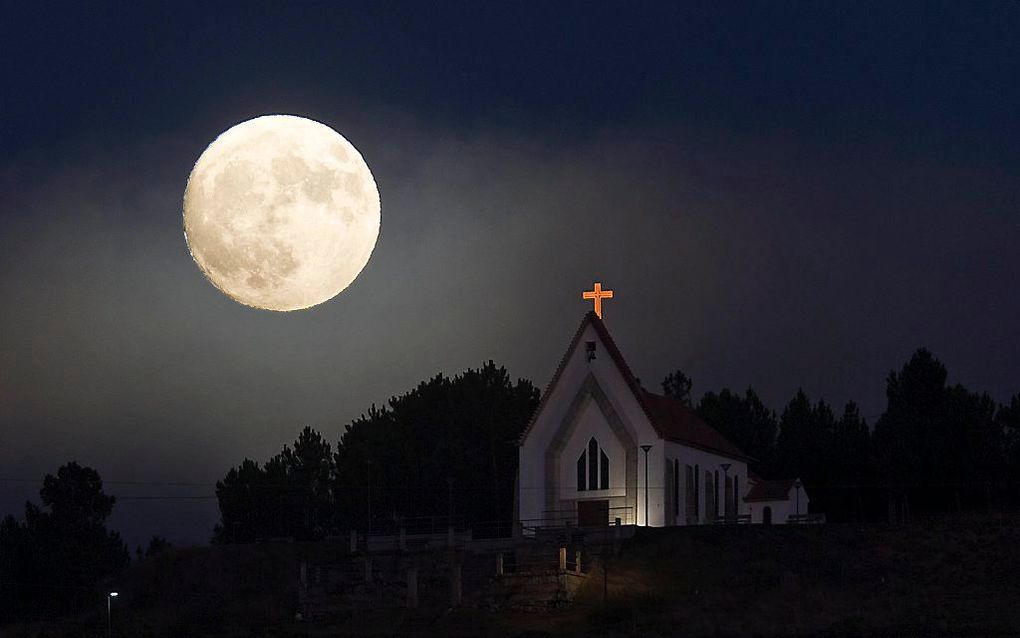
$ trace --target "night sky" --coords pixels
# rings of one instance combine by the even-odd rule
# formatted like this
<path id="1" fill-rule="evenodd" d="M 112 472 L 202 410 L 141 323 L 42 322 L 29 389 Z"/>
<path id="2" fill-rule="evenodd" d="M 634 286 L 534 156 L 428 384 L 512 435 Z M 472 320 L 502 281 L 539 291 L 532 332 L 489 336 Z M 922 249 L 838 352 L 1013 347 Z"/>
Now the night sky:
<path id="1" fill-rule="evenodd" d="M 777 411 L 799 387 L 838 406 L 854 398 L 872 423 L 885 406 L 884 378 L 922 344 L 935 351 L 956 381 L 1004 401 L 1020 386 L 1020 2 L 1002 2 L 645 4 L 601 3 L 275 3 L 89 7 L 81 3 L 5 5 L 0 39 L 0 517 L 36 498 L 41 477 L 71 459 L 97 468 L 119 500 L 112 522 L 133 547 L 158 532 L 176 543 L 207 543 L 218 516 L 215 500 L 211 496 L 214 482 L 246 456 L 264 461 L 310 424 L 335 441 L 345 424 L 369 407 L 439 371 L 452 374 L 492 359 L 544 387 L 587 308 L 579 294 L 598 279 L 617 293 L 605 308 L 607 327 L 649 389 L 676 366 L 694 378 L 694 393 L 753 385 Z M 374 254 L 359 279 L 339 297 L 306 312 L 278 314 L 240 306 L 209 285 L 189 255 L 182 233 L 181 201 L 193 162 L 220 131 L 265 113 L 295 113 L 336 128 L 360 150 L 375 175 L 382 201 L 382 229 Z"/>

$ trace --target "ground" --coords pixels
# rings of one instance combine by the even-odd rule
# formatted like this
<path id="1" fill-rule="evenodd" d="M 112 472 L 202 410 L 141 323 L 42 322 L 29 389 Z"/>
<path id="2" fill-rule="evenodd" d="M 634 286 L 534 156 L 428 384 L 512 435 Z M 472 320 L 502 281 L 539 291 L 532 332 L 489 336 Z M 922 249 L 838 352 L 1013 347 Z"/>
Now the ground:
<path id="1" fill-rule="evenodd" d="M 260 545 L 183 550 L 133 566 L 117 584 L 127 595 L 115 619 L 114 635 L 147 637 L 182 636 L 236 637 L 431 636 L 730 636 L 1016 636 L 1020 628 L 1020 516 L 971 516 L 930 519 L 899 528 L 881 525 L 759 526 L 646 529 L 627 542 L 609 565 L 608 601 L 603 600 L 602 571 L 595 570 L 571 608 L 541 613 L 434 608 L 413 611 L 397 608 L 355 612 L 314 623 L 294 621 L 297 556 L 326 559 L 343 551 L 338 545 Z M 8 628 L 7 635 L 20 637 L 104 635 L 105 609 L 103 613 L 47 625 Z"/>

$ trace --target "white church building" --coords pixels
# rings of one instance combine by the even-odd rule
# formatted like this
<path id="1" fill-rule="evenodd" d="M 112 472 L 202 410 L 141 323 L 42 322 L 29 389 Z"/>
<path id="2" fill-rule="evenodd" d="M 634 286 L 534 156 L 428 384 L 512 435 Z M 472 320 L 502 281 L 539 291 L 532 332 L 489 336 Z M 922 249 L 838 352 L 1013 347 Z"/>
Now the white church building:
<path id="1" fill-rule="evenodd" d="M 610 524 L 664 526 L 733 522 L 784 523 L 807 511 L 808 498 L 798 481 L 764 481 L 748 472 L 749 457 L 680 402 L 645 390 L 632 373 L 596 311 L 586 314 L 543 395 L 535 413 L 520 437 L 516 519 L 525 528 L 571 525 L 594 526 Z"/>

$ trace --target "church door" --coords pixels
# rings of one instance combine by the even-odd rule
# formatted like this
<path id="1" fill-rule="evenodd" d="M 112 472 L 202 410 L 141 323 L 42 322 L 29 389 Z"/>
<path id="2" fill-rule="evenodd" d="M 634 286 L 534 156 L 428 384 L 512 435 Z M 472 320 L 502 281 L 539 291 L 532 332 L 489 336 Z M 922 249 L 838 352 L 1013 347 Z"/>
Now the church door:
<path id="1" fill-rule="evenodd" d="M 762 520 L 763 524 L 768 525 L 772 524 L 772 512 L 771 507 L 765 506 L 762 513 Z"/>
<path id="2" fill-rule="evenodd" d="M 578 526 L 584 527 L 607 526 L 609 517 L 609 500 L 586 500 L 577 502 Z"/>

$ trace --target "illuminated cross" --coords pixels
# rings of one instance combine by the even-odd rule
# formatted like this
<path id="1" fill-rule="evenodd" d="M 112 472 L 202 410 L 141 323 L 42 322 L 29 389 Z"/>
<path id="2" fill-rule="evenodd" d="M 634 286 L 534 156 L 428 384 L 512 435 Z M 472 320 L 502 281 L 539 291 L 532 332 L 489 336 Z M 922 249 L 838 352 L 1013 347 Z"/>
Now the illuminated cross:
<path id="1" fill-rule="evenodd" d="M 594 300 L 594 310 L 597 316 L 601 319 L 602 317 L 602 300 L 613 298 L 613 290 L 602 290 L 601 283 L 596 281 L 594 284 L 594 290 L 590 291 L 583 291 L 582 298 L 586 300 Z"/>

